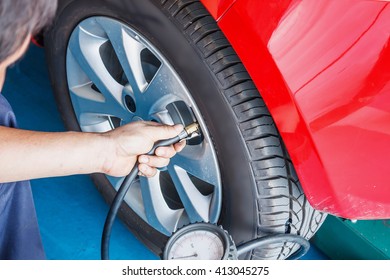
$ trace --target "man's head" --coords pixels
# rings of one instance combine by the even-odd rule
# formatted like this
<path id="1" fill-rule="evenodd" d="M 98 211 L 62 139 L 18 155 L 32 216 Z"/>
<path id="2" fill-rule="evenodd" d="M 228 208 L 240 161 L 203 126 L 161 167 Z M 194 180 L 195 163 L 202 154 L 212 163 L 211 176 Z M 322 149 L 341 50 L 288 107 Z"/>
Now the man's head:
<path id="1" fill-rule="evenodd" d="M 26 50 L 28 43 L 30 37 L 38 32 L 51 21 L 54 16 L 57 4 L 57 0 L 0 0 L 0 90 L 3 83 L 6 68 L 20 58 Z"/>

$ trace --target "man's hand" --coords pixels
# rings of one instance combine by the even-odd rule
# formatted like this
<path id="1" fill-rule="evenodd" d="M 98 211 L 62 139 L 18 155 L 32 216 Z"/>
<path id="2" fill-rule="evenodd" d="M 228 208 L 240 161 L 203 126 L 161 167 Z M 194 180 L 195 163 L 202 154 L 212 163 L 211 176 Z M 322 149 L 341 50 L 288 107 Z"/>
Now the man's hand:
<path id="1" fill-rule="evenodd" d="M 155 142 L 160 140 L 167 139 L 177 136 L 183 129 L 182 125 L 169 126 L 160 124 L 155 122 L 134 122 L 103 134 L 108 139 L 108 143 L 107 147 L 104 151 L 106 158 L 102 168 L 103 173 L 113 176 L 123 176 L 128 175 L 138 158 L 140 174 L 149 177 L 154 176 L 157 172 L 156 168 L 160 168 L 169 164 L 170 158 L 183 149 L 185 145 L 185 141 L 176 144 L 168 147 L 160 147 L 156 149 L 154 156 L 144 155 L 151 150 Z"/>
<path id="2" fill-rule="evenodd" d="M 185 142 L 178 143 L 173 146 L 157 148 L 155 157 L 143 155 L 150 151 L 156 141 L 177 136 L 183 129 L 182 125 L 168 126 L 152 122 L 135 122 L 105 133 L 63 132 L 38 132 L 5 127 L 0 126 L 0 182 L 11 182 L 39 178 L 79 174 L 104 173 L 114 176 L 124 176 L 128 174 L 138 159 L 141 174 L 149 177 L 156 174 L 156 168 L 165 166 L 169 163 L 169 159 L 184 148 Z"/>

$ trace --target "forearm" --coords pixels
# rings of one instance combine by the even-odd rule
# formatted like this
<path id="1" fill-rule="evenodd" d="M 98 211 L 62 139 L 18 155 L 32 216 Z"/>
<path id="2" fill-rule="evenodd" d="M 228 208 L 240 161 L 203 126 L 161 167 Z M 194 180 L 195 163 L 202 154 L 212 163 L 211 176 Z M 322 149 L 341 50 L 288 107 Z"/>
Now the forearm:
<path id="1" fill-rule="evenodd" d="M 109 147 L 107 139 L 103 135 L 92 133 L 68 132 L 61 132 L 53 133 L 29 131 L 4 127 L 0 127 L 0 182 L 20 181 L 20 180 L 77 174 L 87 174 L 97 172 L 102 172 L 105 160 L 105 156 Z"/>

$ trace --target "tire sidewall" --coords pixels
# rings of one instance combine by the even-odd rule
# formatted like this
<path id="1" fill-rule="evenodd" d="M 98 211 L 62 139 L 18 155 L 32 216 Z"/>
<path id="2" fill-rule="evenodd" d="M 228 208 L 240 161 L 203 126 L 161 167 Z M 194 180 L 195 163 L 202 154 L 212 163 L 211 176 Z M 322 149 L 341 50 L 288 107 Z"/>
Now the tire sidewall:
<path id="1" fill-rule="evenodd" d="M 83 20 L 92 16 L 107 16 L 121 21 L 137 31 L 159 50 L 177 72 L 190 92 L 202 115 L 213 141 L 217 154 L 221 172 L 223 188 L 223 204 L 221 216 L 221 223 L 232 235 L 236 243 L 239 244 L 256 236 L 257 232 L 256 184 L 252 173 L 247 149 L 232 109 L 225 98 L 222 87 L 217 80 L 193 42 L 184 36 L 180 26 L 169 14 L 161 10 L 159 1 L 147 0 L 119 1 L 97 1 L 79 0 L 69 4 L 57 18 L 46 38 L 48 64 L 58 106 L 67 128 L 78 132 L 80 128 L 74 112 L 68 90 L 66 74 L 66 55 L 67 43 L 74 28 Z M 127 206 L 121 208 L 120 214 L 127 224 L 137 236 L 143 240 L 155 253 L 160 254 L 168 238 L 153 229 Z M 111 202 L 116 192 L 103 174 L 93 174 L 93 179 L 107 201 Z"/>

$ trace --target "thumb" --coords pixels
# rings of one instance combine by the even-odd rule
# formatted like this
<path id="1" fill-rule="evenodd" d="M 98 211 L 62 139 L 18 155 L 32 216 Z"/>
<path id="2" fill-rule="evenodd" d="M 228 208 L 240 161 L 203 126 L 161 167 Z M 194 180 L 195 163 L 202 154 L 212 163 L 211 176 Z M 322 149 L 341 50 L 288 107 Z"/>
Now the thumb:
<path id="1" fill-rule="evenodd" d="M 167 125 L 153 126 L 152 136 L 154 140 L 154 141 L 172 138 L 176 136 L 184 129 L 183 125 L 179 124 L 171 126 Z"/>

